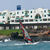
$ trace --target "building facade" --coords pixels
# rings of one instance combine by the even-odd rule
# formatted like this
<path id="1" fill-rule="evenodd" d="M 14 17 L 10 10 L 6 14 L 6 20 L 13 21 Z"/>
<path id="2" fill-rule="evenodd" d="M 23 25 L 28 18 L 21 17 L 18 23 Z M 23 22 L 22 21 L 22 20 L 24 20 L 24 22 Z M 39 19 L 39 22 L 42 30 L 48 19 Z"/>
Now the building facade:
<path id="1" fill-rule="evenodd" d="M 50 10 L 41 8 L 37 8 L 39 9 L 26 10 L 22 10 L 10 11 L 6 10 L 4 11 L 0 11 L 0 24 L 19 24 L 19 20 L 20 18 L 23 23 L 24 24 L 37 23 L 50 23 Z"/>

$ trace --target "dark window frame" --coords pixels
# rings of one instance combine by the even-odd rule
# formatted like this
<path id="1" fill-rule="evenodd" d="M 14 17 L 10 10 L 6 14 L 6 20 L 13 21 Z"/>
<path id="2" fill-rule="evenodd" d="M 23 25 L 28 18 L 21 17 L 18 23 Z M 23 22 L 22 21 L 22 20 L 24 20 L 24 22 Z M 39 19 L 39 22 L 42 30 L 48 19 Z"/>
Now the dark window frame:
<path id="1" fill-rule="evenodd" d="M 33 19 L 29 19 L 30 22 L 33 22 Z"/>
<path id="2" fill-rule="evenodd" d="M 25 22 L 28 22 L 28 19 L 26 19 Z"/>

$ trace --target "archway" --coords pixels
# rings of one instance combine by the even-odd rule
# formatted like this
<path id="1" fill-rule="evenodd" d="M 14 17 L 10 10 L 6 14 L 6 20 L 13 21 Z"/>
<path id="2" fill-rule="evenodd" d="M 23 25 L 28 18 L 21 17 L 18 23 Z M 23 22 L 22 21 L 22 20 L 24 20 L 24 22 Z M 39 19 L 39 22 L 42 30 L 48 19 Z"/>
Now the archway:
<path id="1" fill-rule="evenodd" d="M 41 19 L 41 18 L 40 14 L 36 14 L 35 19 Z"/>

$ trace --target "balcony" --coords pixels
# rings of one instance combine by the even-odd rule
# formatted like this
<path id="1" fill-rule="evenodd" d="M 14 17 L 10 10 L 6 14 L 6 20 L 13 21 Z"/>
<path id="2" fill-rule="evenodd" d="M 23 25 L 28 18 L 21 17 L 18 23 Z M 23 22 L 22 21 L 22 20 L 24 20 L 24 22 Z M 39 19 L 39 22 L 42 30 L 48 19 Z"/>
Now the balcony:
<path id="1" fill-rule="evenodd" d="M 48 16 L 50 16 L 50 13 L 48 13 Z"/>
<path id="2" fill-rule="evenodd" d="M 22 21 L 23 17 L 19 18 L 18 17 L 15 19 L 19 19 L 17 20 L 21 19 Z"/>
<path id="3" fill-rule="evenodd" d="M 28 17 L 30 15 L 26 14 L 25 17 Z"/>
<path id="4" fill-rule="evenodd" d="M 18 16 L 16 19 L 20 20 L 19 19 Z"/>

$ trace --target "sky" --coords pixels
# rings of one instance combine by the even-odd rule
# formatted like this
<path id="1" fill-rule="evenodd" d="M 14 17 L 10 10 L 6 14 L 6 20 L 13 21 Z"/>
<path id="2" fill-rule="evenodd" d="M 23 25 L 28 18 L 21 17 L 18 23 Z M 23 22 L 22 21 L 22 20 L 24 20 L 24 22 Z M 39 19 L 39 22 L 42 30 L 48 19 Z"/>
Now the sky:
<path id="1" fill-rule="evenodd" d="M 5 10 L 14 10 L 12 11 L 16 10 L 17 5 L 21 5 L 22 9 L 24 9 L 29 10 L 35 8 L 33 9 L 39 8 L 43 8 L 48 9 L 46 8 L 50 9 L 50 0 L 0 0 L 0 11 Z"/>

